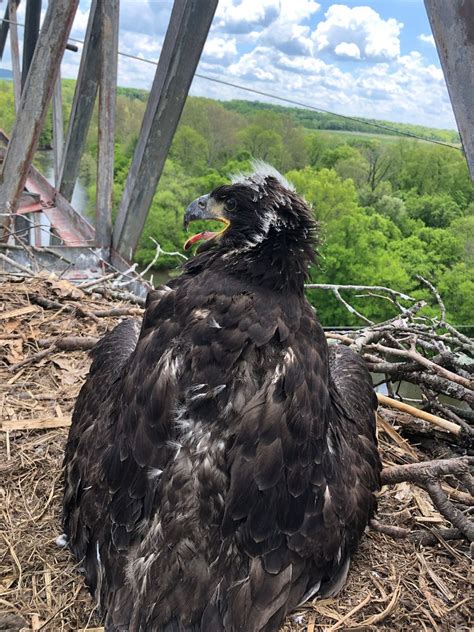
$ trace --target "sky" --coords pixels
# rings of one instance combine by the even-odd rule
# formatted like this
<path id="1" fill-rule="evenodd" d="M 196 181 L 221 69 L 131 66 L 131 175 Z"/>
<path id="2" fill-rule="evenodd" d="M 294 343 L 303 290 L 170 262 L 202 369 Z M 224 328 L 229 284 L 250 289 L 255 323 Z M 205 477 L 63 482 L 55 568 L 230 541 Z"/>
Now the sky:
<path id="1" fill-rule="evenodd" d="M 198 68 L 198 73 L 277 95 L 337 113 L 453 129 L 456 125 L 423 0 L 376 0 L 335 2 L 307 0 L 220 0 Z M 119 50 L 157 62 L 173 4 L 172 0 L 121 0 Z M 119 57 L 119 85 L 151 89 L 155 68 L 151 64 Z M 195 77 L 190 94 L 220 99 L 270 100 Z M 79 9 L 70 35 L 81 40 L 85 34 L 91 0 L 80 0 Z M 66 51 L 62 66 L 63 77 L 77 77 L 80 54 Z M 8 52 L 0 67 L 11 68 Z M 17 16 L 20 23 L 24 17 L 24 1 Z"/>

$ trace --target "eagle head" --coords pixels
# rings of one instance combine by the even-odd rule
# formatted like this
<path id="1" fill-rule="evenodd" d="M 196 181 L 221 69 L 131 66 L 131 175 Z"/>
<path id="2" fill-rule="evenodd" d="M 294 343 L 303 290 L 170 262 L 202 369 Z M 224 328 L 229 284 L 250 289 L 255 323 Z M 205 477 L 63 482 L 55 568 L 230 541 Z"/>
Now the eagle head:
<path id="1" fill-rule="evenodd" d="M 266 163 L 254 161 L 252 173 L 246 174 L 239 173 L 231 177 L 231 183 L 219 186 L 210 193 L 197 198 L 186 209 L 184 223 L 186 229 L 193 220 L 212 220 L 222 222 L 223 228 L 217 232 L 205 231 L 194 235 L 185 242 L 184 249 L 189 249 L 194 243 L 199 242 L 198 253 L 209 251 L 225 254 L 226 267 L 241 273 L 246 271 L 256 276 L 259 270 L 266 270 L 266 279 L 279 279 L 273 285 L 285 285 L 300 281 L 302 285 L 307 275 L 307 271 L 315 256 L 316 236 L 316 222 L 312 211 L 307 204 L 295 191 L 293 186 L 275 169 Z M 270 274 L 270 270 L 277 274 Z"/>

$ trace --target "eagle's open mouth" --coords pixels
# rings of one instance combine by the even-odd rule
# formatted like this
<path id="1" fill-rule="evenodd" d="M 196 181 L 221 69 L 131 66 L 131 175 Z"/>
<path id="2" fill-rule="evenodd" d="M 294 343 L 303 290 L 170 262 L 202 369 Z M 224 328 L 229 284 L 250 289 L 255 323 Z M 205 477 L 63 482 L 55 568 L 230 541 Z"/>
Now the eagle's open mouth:
<path id="1" fill-rule="evenodd" d="M 211 220 L 216 221 L 223 222 L 224 226 L 221 230 L 216 232 L 212 231 L 204 231 L 196 234 L 192 236 L 185 242 L 184 246 L 184 250 L 187 251 L 191 246 L 197 242 L 202 241 L 208 241 L 215 238 L 220 236 L 226 231 L 230 224 L 230 223 L 227 219 L 220 217 L 216 217 Z"/>

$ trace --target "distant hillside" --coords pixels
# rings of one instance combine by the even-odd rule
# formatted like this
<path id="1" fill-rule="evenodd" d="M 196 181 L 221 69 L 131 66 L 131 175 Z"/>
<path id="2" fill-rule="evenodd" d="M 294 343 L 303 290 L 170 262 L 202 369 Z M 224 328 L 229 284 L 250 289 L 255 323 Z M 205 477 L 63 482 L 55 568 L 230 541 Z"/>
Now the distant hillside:
<path id="1" fill-rule="evenodd" d="M 389 127 L 394 130 L 413 134 L 428 139 L 432 139 L 452 143 L 461 143 L 457 131 L 432 128 L 411 124 L 397 123 L 379 120 L 358 118 L 361 122 L 297 107 L 288 107 L 256 101 L 232 100 L 220 102 L 225 108 L 245 115 L 253 114 L 262 110 L 269 110 L 292 117 L 295 122 L 308 129 L 343 131 L 392 135 L 393 131 L 385 130 L 368 124 L 373 123 Z"/>
<path id="2" fill-rule="evenodd" d="M 310 130 L 324 130 L 343 133 L 352 133 L 370 137 L 379 136 L 385 137 L 388 143 L 394 137 L 394 132 L 398 131 L 413 134 L 428 140 L 435 140 L 455 144 L 460 144 L 460 138 L 457 131 L 425 127 L 420 125 L 400 123 L 355 117 L 361 120 L 352 120 L 333 115 L 297 107 L 288 107 L 262 102 L 241 100 L 219 101 L 211 99 L 204 100 L 218 103 L 226 109 L 240 114 L 244 116 L 250 116 L 260 111 L 271 111 L 291 117 L 296 124 Z M 117 87 L 117 94 L 126 98 L 146 103 L 150 92 L 137 88 Z M 62 79 L 64 103 L 72 102 L 76 80 L 68 79 Z M 11 80 L 12 74 L 10 70 L 0 68 L 0 80 Z M 391 128 L 387 130 L 369 124 L 373 123 Z M 204 99 L 203 97 L 195 97 L 189 96 L 188 101 Z"/>
<path id="3" fill-rule="evenodd" d="M 251 115 L 262 110 L 268 110 L 291 116 L 296 123 L 308 129 L 347 132 L 389 136 L 394 135 L 392 131 L 370 125 L 370 123 L 388 127 L 397 131 L 413 134 L 429 140 L 435 140 L 455 144 L 460 144 L 460 138 L 457 131 L 426 127 L 419 125 L 356 117 L 359 121 L 355 121 L 337 116 L 297 107 L 288 107 L 257 101 L 232 100 L 228 101 L 218 101 L 227 109 L 245 115 Z M 118 94 L 141 101 L 146 102 L 149 94 L 145 89 L 118 87 Z"/>

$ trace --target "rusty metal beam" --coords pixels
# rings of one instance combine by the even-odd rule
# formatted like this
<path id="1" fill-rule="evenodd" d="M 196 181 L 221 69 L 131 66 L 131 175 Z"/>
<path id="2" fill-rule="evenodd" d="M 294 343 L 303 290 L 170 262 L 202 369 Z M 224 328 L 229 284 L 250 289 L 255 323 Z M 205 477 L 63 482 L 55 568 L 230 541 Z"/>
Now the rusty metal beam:
<path id="1" fill-rule="evenodd" d="M 100 39 L 101 29 L 100 20 L 101 16 L 100 5 L 104 0 L 93 0 L 91 5 L 88 23 L 78 75 L 62 159 L 59 179 L 57 186 L 64 197 L 71 200 L 78 174 L 81 159 L 92 115 L 99 82 L 99 66 L 98 61 L 100 49 Z"/>
<path id="2" fill-rule="evenodd" d="M 27 0 L 25 19 L 25 23 L 23 43 L 22 83 L 22 91 L 24 88 L 25 84 L 36 46 L 39 34 L 41 10 L 42 0 Z"/>
<path id="3" fill-rule="evenodd" d="M 142 125 L 138 142 L 126 183 L 123 197 L 114 230 L 113 241 L 114 248 L 128 260 L 136 248 L 177 126 L 212 20 L 218 0 L 175 0 L 170 20 Z"/>
<path id="4" fill-rule="evenodd" d="M 470 0 L 425 0 L 425 4 L 445 78 L 472 179 L 474 180 L 474 3 Z"/>
<path id="5" fill-rule="evenodd" d="M 96 210 L 96 246 L 102 249 L 104 258 L 108 260 L 112 234 L 112 197 L 114 173 L 114 149 L 117 75 L 119 20 L 119 0 L 109 0 L 101 4 L 101 21 L 102 29 L 100 61 L 99 112 L 98 166 L 97 175 Z"/>
<path id="6" fill-rule="evenodd" d="M 0 213 L 14 212 L 25 183 L 26 179 L 38 142 L 62 58 L 79 0 L 55 0 L 49 4 L 35 50 L 8 147 L 6 153 L 0 178 Z"/>

